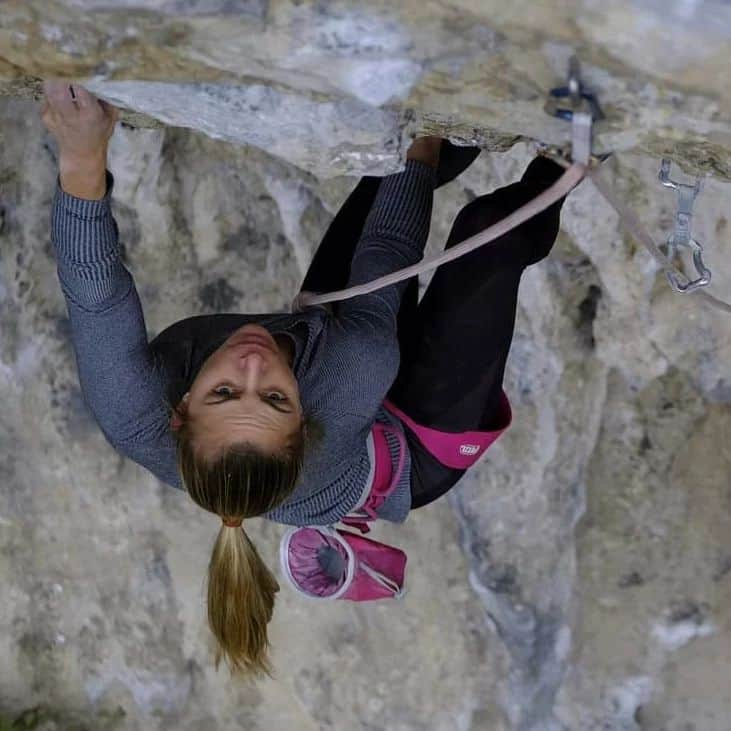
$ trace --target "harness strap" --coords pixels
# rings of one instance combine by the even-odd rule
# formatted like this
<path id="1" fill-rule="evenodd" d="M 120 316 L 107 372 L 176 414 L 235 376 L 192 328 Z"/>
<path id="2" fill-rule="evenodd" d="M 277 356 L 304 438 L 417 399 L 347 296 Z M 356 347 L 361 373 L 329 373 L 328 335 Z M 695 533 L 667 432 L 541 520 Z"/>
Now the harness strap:
<path id="1" fill-rule="evenodd" d="M 371 532 L 367 521 L 375 521 L 378 517 L 376 511 L 396 488 L 400 480 L 405 462 L 406 454 L 406 440 L 401 430 L 394 426 L 375 422 L 369 435 L 373 440 L 374 447 L 369 482 L 364 489 L 361 499 L 352 512 L 339 521 L 346 525 L 357 528 L 363 533 Z M 399 459 L 396 469 L 392 468 L 390 453 L 386 436 L 389 433 L 397 437 L 399 444 Z"/>

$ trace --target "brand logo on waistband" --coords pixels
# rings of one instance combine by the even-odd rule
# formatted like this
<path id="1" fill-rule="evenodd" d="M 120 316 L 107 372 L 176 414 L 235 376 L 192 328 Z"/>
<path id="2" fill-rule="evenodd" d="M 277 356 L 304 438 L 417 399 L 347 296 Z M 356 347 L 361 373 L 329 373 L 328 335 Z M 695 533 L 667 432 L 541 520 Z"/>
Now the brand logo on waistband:
<path id="1" fill-rule="evenodd" d="M 479 445 L 465 444 L 461 445 L 459 450 L 461 455 L 468 455 L 468 456 L 476 454 L 480 449 Z"/>

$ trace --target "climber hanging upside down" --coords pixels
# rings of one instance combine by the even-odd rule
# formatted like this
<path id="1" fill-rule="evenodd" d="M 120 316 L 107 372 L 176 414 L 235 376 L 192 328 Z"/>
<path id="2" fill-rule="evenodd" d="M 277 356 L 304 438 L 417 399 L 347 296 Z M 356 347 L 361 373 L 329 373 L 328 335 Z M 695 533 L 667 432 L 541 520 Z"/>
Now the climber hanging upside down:
<path id="1" fill-rule="evenodd" d="M 41 119 L 59 143 L 59 169 L 52 215 L 52 237 L 84 399 L 110 445 L 172 486 L 185 490 L 199 506 L 223 519 L 209 567 L 208 618 L 218 645 L 216 664 L 224 657 L 234 672 L 268 673 L 266 630 L 279 586 L 241 526 L 242 519 L 261 516 L 290 526 L 332 525 L 367 504 L 383 519 L 403 523 L 410 511 L 429 504 L 450 490 L 512 421 L 502 382 L 514 327 L 520 278 L 526 268 L 547 256 L 557 236 L 563 199 L 494 242 L 439 268 L 420 302 L 416 278 L 325 307 L 312 306 L 297 314 L 216 314 L 182 318 L 149 342 L 134 278 L 121 261 L 117 226 L 110 207 L 114 178 L 106 167 L 107 148 L 119 111 L 78 85 L 47 81 Z M 433 136 L 414 140 L 403 172 L 381 178 L 363 177 L 331 223 L 304 278 L 303 290 L 324 292 L 363 283 L 420 261 L 427 240 L 434 189 L 457 177 L 479 155 L 479 148 L 460 148 Z M 447 249 L 500 220 L 549 187 L 560 177 L 564 169 L 542 156 L 532 161 L 519 181 L 477 198 L 459 211 L 446 244 Z M 384 477 L 393 488 L 383 503 L 368 502 L 373 481 Z"/>

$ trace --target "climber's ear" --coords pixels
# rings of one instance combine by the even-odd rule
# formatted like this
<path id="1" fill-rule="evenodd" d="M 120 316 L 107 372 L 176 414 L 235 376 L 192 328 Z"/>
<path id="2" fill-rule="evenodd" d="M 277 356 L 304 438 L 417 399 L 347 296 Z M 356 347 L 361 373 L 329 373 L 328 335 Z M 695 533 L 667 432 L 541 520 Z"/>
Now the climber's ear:
<path id="1" fill-rule="evenodd" d="M 176 431 L 183 425 L 183 419 L 181 414 L 184 416 L 187 412 L 188 399 L 190 395 L 188 391 L 176 408 L 172 413 L 170 421 L 170 426 L 172 430 Z"/>

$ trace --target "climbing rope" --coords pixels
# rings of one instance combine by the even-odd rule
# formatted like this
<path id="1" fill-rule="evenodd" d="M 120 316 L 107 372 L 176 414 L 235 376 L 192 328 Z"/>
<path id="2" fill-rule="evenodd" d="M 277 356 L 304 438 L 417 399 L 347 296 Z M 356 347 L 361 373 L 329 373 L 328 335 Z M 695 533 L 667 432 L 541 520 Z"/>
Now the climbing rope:
<path id="1" fill-rule="evenodd" d="M 683 281 L 685 277 L 662 252 L 641 224 L 637 215 L 617 198 L 606 178 L 601 166 L 595 161 L 588 166 L 567 161 L 557 153 L 542 149 L 541 153 L 567 169 L 558 181 L 538 196 L 502 220 L 435 257 L 384 276 L 365 284 L 324 294 L 319 294 L 303 291 L 295 299 L 292 305 L 292 312 L 300 312 L 304 307 L 344 300 L 372 292 L 434 269 L 493 241 L 536 215 L 570 192 L 587 176 L 597 189 L 618 214 L 620 221 L 633 236 L 645 247 L 666 272 Z M 701 290 L 695 290 L 691 293 L 703 301 L 731 314 L 731 305 Z"/>
<path id="2" fill-rule="evenodd" d="M 553 160 L 567 170 L 551 187 L 505 218 L 461 243 L 432 258 L 361 285 L 324 294 L 302 291 L 292 302 L 292 312 L 296 313 L 309 306 L 344 300 L 372 292 L 437 268 L 497 239 L 549 207 L 576 187 L 585 177 L 589 178 L 596 188 L 617 213 L 622 224 L 650 253 L 663 269 L 671 285 L 677 291 L 684 294 L 691 293 L 705 303 L 731 314 L 731 305 L 699 289 L 710 281 L 710 271 L 705 268 L 700 255 L 702 247 L 689 236 L 690 207 L 694 196 L 700 190 L 698 182 L 695 187 L 695 194 L 682 189 L 691 187 L 677 184 L 668 179 L 669 162 L 663 161 L 660 178 L 664 185 L 681 189 L 681 210 L 678 214 L 675 235 L 669 240 L 669 251 L 674 252 L 677 245 L 692 245 L 694 261 L 701 277 L 691 283 L 662 252 L 642 225 L 637 215 L 617 198 L 607 180 L 601 164 L 608 155 L 599 156 L 591 155 L 593 119 L 600 119 L 603 115 L 595 97 L 583 88 L 580 80 L 578 60 L 573 56 L 569 68 L 569 82 L 567 87 L 551 90 L 547 112 L 572 122 L 571 161 L 560 149 L 540 144 L 539 153 Z M 565 98 L 571 98 L 572 108 L 563 108 L 560 101 Z"/>
<path id="3" fill-rule="evenodd" d="M 589 171 L 588 177 L 597 189 L 618 214 L 620 221 L 624 226 L 650 253 L 661 266 L 669 279 L 681 282 L 687 279 L 683 273 L 676 269 L 655 243 L 649 233 L 645 230 L 636 214 L 620 201 L 616 197 L 601 167 L 597 167 Z M 685 290 L 710 305 L 718 308 L 727 313 L 731 313 L 731 304 L 713 296 L 701 289 Z M 696 266 L 702 267 L 702 262 L 699 266 L 699 259 L 696 259 Z"/>
<path id="4" fill-rule="evenodd" d="M 382 277 L 368 283 L 337 291 L 324 294 L 316 294 L 302 291 L 293 301 L 293 312 L 298 312 L 303 307 L 344 300 L 369 293 L 431 270 L 460 257 L 498 238 L 547 208 L 572 190 L 585 176 L 586 166 L 574 164 L 549 188 L 502 220 L 455 246 L 432 258 Z"/>

